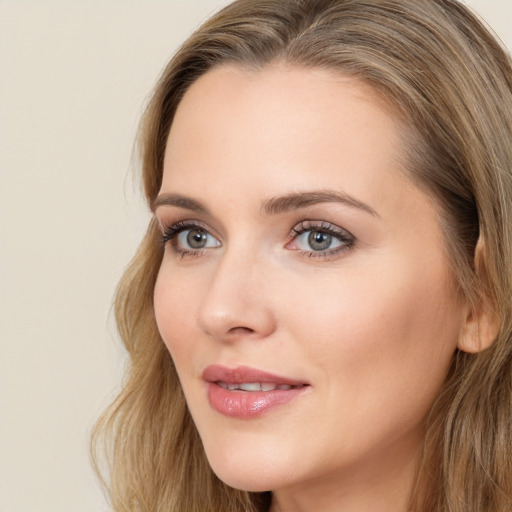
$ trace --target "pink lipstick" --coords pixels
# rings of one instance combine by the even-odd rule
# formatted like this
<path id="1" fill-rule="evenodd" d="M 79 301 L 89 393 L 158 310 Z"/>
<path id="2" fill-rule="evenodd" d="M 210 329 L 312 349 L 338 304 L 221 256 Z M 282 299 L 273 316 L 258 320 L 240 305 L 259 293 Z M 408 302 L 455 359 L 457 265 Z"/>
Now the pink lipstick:
<path id="1" fill-rule="evenodd" d="M 214 410 L 226 416 L 244 419 L 249 419 L 261 415 L 276 406 L 290 402 L 303 393 L 310 385 L 306 382 L 280 376 L 248 367 L 239 367 L 232 369 L 219 365 L 210 365 L 204 371 L 202 377 L 207 382 L 209 403 Z"/>

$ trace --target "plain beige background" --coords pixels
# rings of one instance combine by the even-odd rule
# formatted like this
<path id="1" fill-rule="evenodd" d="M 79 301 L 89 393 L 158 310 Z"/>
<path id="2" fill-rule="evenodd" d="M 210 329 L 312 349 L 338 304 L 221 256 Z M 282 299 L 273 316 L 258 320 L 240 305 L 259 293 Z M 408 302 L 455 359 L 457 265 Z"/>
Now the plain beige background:
<path id="1" fill-rule="evenodd" d="M 88 435 L 95 417 L 113 396 L 122 374 L 124 356 L 108 314 L 115 285 L 141 236 L 148 218 L 130 174 L 130 155 L 137 122 L 145 100 L 158 73 L 179 42 L 226 0 L 59 0 L 0 0 L 0 512 L 84 512 L 109 510 L 88 464 Z M 512 48 L 512 0 L 472 0 L 468 3 L 476 8 Z"/>

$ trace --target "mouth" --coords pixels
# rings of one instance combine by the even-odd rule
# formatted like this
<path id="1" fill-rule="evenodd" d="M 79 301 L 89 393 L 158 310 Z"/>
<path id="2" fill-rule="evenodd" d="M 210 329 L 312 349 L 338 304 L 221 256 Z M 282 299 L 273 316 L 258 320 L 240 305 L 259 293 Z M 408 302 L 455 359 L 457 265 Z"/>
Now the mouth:
<path id="1" fill-rule="evenodd" d="M 286 377 L 276 375 L 263 371 L 247 367 L 239 367 L 232 369 L 219 365 L 211 365 L 206 368 L 202 375 L 207 384 L 209 405 L 217 412 L 225 416 L 241 419 L 249 419 L 260 416 L 269 412 L 276 407 L 293 401 L 303 394 L 311 385 L 307 382 Z"/>
<path id="2" fill-rule="evenodd" d="M 288 390 L 301 387 L 302 385 L 293 386 L 286 384 L 279 384 L 263 382 L 261 383 L 228 383 L 220 381 L 216 381 L 215 384 L 225 389 L 232 391 L 242 391 L 253 392 L 262 391 L 267 392 L 276 390 Z"/>

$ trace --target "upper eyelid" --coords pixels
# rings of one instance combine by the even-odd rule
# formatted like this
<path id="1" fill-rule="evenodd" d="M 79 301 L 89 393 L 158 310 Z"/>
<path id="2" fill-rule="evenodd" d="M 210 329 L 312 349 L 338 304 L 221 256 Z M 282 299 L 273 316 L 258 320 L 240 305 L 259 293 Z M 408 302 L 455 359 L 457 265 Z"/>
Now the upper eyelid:
<path id="1" fill-rule="evenodd" d="M 195 227 L 203 229 L 216 238 L 220 237 L 216 234 L 216 230 L 212 229 L 209 225 L 203 222 L 196 219 L 187 219 L 174 222 L 163 222 L 159 219 L 159 224 L 161 229 L 164 233 L 170 230 L 178 230 L 183 231 L 188 229 L 192 229 Z"/>
<path id="2" fill-rule="evenodd" d="M 291 231 L 291 235 L 295 234 L 296 235 L 301 234 L 304 232 L 318 230 L 323 230 L 327 231 L 332 234 L 345 235 L 355 240 L 355 236 L 348 230 L 337 225 L 327 221 L 322 221 L 306 220 L 298 223 L 294 225 Z M 298 232 L 298 227 L 302 231 Z"/>

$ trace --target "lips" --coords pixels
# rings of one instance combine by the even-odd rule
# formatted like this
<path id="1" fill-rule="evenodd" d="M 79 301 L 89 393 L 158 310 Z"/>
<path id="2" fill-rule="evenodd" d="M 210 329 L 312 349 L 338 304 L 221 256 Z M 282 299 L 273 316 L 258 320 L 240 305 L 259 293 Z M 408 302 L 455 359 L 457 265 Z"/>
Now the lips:
<path id="1" fill-rule="evenodd" d="M 310 387 L 307 382 L 280 376 L 248 367 L 239 367 L 232 369 L 219 365 L 210 365 L 204 371 L 202 377 L 207 382 L 209 403 L 214 410 L 226 416 L 244 419 L 248 419 L 262 415 L 277 406 L 282 405 L 296 399 Z"/>

